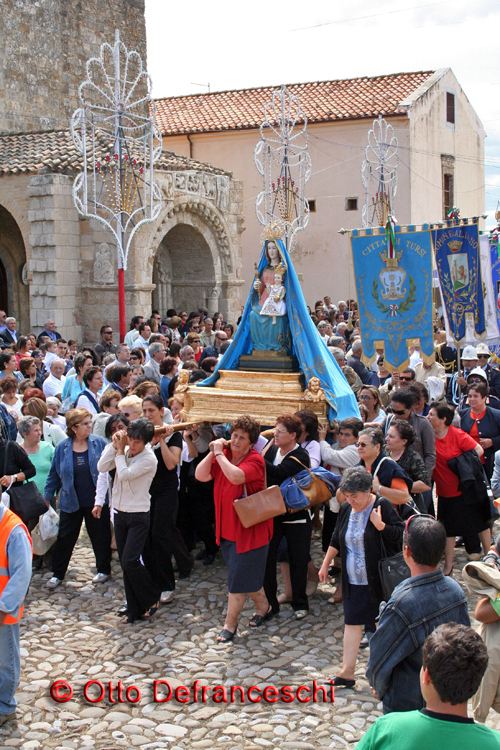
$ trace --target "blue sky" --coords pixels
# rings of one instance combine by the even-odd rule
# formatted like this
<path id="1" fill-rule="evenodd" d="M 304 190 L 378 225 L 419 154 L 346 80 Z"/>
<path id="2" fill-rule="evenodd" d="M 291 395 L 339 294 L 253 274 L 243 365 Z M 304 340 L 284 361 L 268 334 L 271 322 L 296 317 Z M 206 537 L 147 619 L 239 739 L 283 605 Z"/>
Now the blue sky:
<path id="1" fill-rule="evenodd" d="M 488 133 L 485 144 L 485 195 L 489 227 L 494 224 L 493 214 L 500 199 L 500 78 L 498 30 L 500 26 L 500 3 L 494 0 L 478 0 L 473 4 L 465 0 L 453 0 L 431 3 L 424 0 L 381 0 L 376 4 L 361 0 L 351 0 L 350 4 L 319 0 L 309 4 L 303 0 L 256 0 L 248 4 L 227 0 L 192 0 L 187 4 L 153 0 L 146 0 L 146 17 L 148 40 L 148 65 L 156 97 L 206 92 L 208 83 L 212 91 L 288 83 L 374 75 L 451 67 Z"/>

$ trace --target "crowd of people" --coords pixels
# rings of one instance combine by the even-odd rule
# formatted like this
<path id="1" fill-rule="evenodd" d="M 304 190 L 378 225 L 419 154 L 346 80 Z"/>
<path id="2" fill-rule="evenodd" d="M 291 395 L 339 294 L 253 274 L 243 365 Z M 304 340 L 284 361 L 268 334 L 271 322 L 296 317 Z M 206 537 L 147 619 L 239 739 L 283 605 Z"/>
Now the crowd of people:
<path id="1" fill-rule="evenodd" d="M 55 590 L 64 580 L 84 520 L 97 565 L 93 584 L 105 584 L 111 573 L 112 552 L 116 548 L 124 576 L 125 602 L 118 613 L 124 626 L 153 618 L 160 607 L 175 601 L 176 578 L 189 578 L 197 560 L 209 567 L 221 552 L 228 571 L 228 606 L 218 642 L 233 641 L 247 595 L 256 607 L 248 627 L 260 628 L 288 602 L 299 621 L 309 615 L 309 600 L 321 582 L 338 581 L 329 605 L 344 605 L 344 644 L 342 662 L 332 684 L 337 688 L 354 688 L 359 648 L 370 648 L 367 676 L 386 713 L 419 710 L 431 699 L 447 704 L 431 652 L 459 639 L 475 648 L 463 590 L 453 578 L 455 544 L 464 545 L 469 561 L 478 562 L 484 554 L 500 568 L 500 546 L 493 545 L 492 524 L 499 516 L 489 490 L 500 494 L 500 375 L 486 346 L 465 347 L 458 370 L 456 352 L 450 357 L 438 320 L 435 330 L 435 361 L 421 357 L 418 340 L 408 351 L 409 366 L 401 373 L 388 371 L 381 349 L 371 367 L 364 365 L 356 302 L 333 304 L 327 296 L 309 311 L 319 334 L 358 398 L 359 414 L 324 425 L 312 410 L 283 415 L 263 426 L 246 414 L 230 424 L 182 424 L 185 393 L 189 385 L 209 377 L 231 342 L 240 320 L 228 323 L 220 312 L 210 317 L 207 310 L 153 312 L 149 318 L 135 316 L 123 343 L 115 344 L 113 327 L 103 324 L 98 344 L 89 346 L 63 339 L 50 319 L 40 335 L 21 335 L 14 320 L 0 311 L 0 483 L 5 491 L 33 480 L 48 506 L 58 510 L 58 535 L 50 550 L 33 558 L 33 571 L 50 570 L 46 588 Z M 299 472 L 322 466 L 338 477 L 337 490 L 322 506 L 283 514 L 244 528 L 232 503 L 274 484 L 284 489 Z M 0 580 L 0 617 L 13 617 L 17 628 L 27 584 L 25 571 L 15 582 Z M 401 552 L 410 572 L 395 597 L 384 594 L 380 562 Z M 16 709 L 11 685 L 1 687 L 2 630 L 0 626 L 0 723 Z M 495 599 L 482 599 L 475 615 L 486 622 L 500 620 L 500 607 Z M 0 504 L 0 557 L 6 553 L 8 539 L 2 535 L 3 518 L 28 550 L 17 524 Z M 317 567 L 311 555 L 311 539 L 320 539 L 325 559 Z M 374 738 L 366 747 L 387 747 Z M 28 523 L 27 536 L 38 521 Z"/>

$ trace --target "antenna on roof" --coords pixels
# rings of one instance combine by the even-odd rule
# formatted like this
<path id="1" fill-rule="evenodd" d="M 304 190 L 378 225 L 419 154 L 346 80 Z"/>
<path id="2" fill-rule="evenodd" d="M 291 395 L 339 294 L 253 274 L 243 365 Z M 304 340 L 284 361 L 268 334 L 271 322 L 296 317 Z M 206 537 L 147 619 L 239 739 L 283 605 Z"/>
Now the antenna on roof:
<path id="1" fill-rule="evenodd" d="M 210 93 L 210 83 L 206 84 L 200 83 L 196 83 L 192 82 L 191 85 L 199 86 L 203 87 L 208 88 L 208 93 Z"/>

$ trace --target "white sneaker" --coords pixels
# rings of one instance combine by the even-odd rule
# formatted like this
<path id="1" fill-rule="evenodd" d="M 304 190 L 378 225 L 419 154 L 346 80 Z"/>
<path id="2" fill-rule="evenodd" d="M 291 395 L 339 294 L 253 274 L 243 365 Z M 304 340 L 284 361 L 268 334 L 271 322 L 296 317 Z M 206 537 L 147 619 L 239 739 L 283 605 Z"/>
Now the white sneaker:
<path id="1" fill-rule="evenodd" d="M 56 578 L 58 577 L 53 576 L 50 580 L 48 580 L 46 584 L 46 588 L 50 589 L 54 589 L 58 586 L 59 586 L 62 581 L 63 580 Z"/>
<path id="2" fill-rule="evenodd" d="M 160 602 L 161 604 L 165 604 L 169 603 L 173 600 L 174 596 L 174 591 L 163 591 L 161 594 L 160 598 Z"/>
<path id="3" fill-rule="evenodd" d="M 481 560 L 482 556 L 483 556 L 481 552 L 477 552 L 479 553 L 467 553 L 467 557 L 469 561 L 477 561 Z"/>
<path id="4" fill-rule="evenodd" d="M 299 611 L 295 611 L 295 616 L 297 620 L 299 620 L 305 618 L 308 614 L 308 610 L 297 610 Z"/>
<path id="5" fill-rule="evenodd" d="M 99 583 L 103 583 L 109 579 L 110 575 L 111 574 L 97 573 L 98 574 L 94 576 L 91 582 L 95 584 Z"/>

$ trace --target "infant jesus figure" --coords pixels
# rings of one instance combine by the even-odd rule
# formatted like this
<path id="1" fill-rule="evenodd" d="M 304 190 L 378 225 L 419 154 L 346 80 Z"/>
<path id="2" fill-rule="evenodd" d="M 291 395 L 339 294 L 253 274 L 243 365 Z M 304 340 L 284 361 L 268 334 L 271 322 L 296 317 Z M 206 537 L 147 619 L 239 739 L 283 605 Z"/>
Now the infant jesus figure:
<path id="1" fill-rule="evenodd" d="M 263 305 L 260 314 L 272 317 L 273 319 L 272 323 L 276 325 L 276 317 L 286 315 L 286 306 L 285 299 L 286 291 L 283 283 L 283 279 L 286 268 L 281 265 L 276 267 L 274 278 L 274 284 L 266 284 L 268 296 Z"/>

